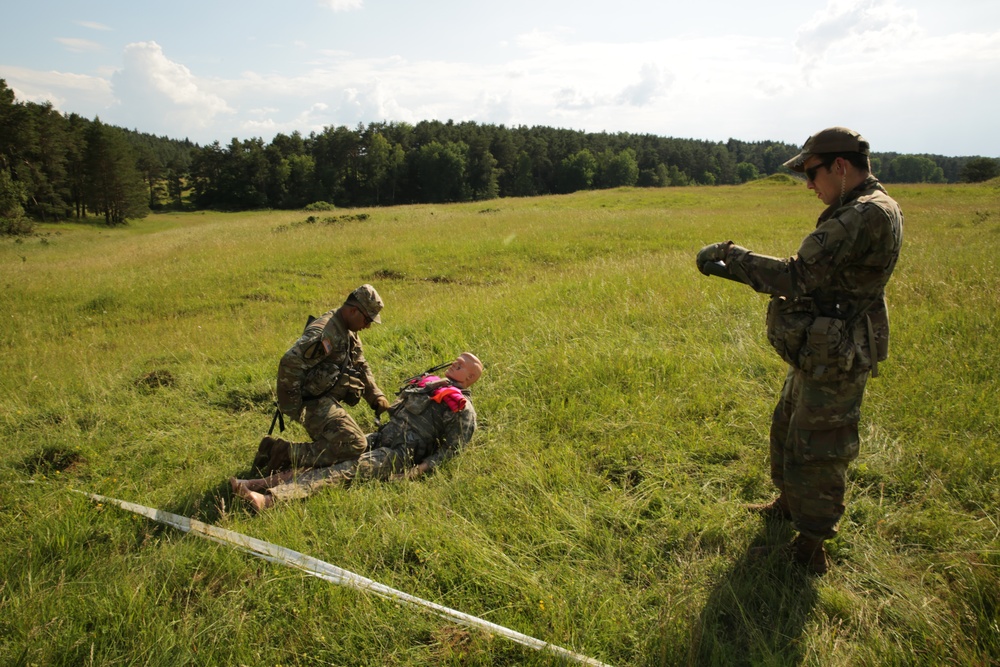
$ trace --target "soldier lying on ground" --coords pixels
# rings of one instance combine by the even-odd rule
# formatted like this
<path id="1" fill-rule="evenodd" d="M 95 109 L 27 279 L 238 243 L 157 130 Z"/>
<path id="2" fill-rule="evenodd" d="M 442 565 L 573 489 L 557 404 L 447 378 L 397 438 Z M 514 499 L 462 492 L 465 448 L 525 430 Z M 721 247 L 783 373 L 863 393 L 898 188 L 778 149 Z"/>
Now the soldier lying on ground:
<path id="1" fill-rule="evenodd" d="M 399 393 L 397 400 L 388 408 L 390 420 L 376 432 L 367 436 L 369 449 L 355 460 L 344 461 L 330 466 L 314 467 L 304 471 L 300 468 L 274 473 L 262 479 L 241 480 L 231 477 L 230 482 L 234 493 L 249 502 L 256 512 L 272 507 L 276 501 L 306 497 L 326 486 L 351 483 L 354 479 L 388 479 L 398 477 L 415 479 L 427 473 L 457 453 L 472 437 L 476 427 L 476 414 L 471 402 L 469 389 L 479 378 L 484 367 L 473 353 L 462 353 L 449 367 L 444 378 L 426 375 L 412 379 Z M 266 465 L 270 470 L 281 464 L 272 460 Z"/>

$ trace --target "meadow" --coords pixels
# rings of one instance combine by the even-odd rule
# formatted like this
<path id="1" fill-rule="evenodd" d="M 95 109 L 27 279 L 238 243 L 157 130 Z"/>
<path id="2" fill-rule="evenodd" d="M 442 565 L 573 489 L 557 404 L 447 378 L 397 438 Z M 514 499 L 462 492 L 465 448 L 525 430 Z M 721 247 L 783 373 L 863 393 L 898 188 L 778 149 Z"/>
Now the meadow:
<path id="1" fill-rule="evenodd" d="M 738 284 L 698 274 L 693 257 L 702 244 L 729 239 L 764 254 L 789 256 L 823 207 L 802 184 L 774 178 L 740 186 L 612 190 L 465 204 L 306 212 L 158 214 L 120 229 L 86 224 L 40 225 L 38 236 L 0 241 L 0 664 L 28 665 L 560 665 L 564 660 L 387 600 L 340 587 L 92 500 L 72 490 L 97 493 L 189 516 L 308 554 L 401 590 L 614 665 L 988 665 L 1000 663 L 1000 314 L 1000 184 L 891 186 L 906 215 L 903 253 L 888 291 L 892 329 L 890 357 L 869 385 L 863 410 L 861 456 L 850 469 L 847 512 L 829 549 L 832 570 L 820 579 L 778 560 L 753 561 L 749 548 L 790 539 L 792 530 L 747 514 L 741 504 L 770 500 L 767 431 L 785 369 L 763 334 L 766 298 Z M 403 379 L 469 350 L 487 366 L 472 394 L 481 426 L 468 449 L 423 481 L 355 484 L 254 515 L 229 490 L 227 478 L 245 473 L 272 417 L 276 364 L 310 315 L 321 315 L 366 281 L 385 299 L 384 323 L 362 333 L 367 357 L 382 388 L 392 394 Z M 349 410 L 366 430 L 374 429 L 373 413 L 363 403 Z"/>

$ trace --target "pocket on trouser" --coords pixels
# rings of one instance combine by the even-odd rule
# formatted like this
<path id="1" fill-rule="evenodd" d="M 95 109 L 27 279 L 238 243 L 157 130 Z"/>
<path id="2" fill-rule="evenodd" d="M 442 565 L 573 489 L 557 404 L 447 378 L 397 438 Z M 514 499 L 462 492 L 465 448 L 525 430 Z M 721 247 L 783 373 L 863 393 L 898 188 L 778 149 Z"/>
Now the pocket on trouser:
<path id="1" fill-rule="evenodd" d="M 836 527 L 845 510 L 846 473 L 848 465 L 845 461 L 826 461 L 797 465 L 790 468 L 787 475 L 785 490 L 787 495 L 795 526 L 803 535 L 816 539 L 832 539 L 836 534 Z"/>
<path id="2" fill-rule="evenodd" d="M 861 407 L 868 374 L 864 371 L 859 371 L 844 379 L 836 382 L 820 382 L 808 377 L 805 373 L 801 373 L 798 391 L 794 398 L 795 403 L 791 420 L 791 428 L 809 431 L 820 431 L 831 430 L 846 426 L 856 426 L 861 417 Z"/>
<path id="3" fill-rule="evenodd" d="M 786 456 L 792 456 L 785 451 L 792 445 L 789 433 L 791 426 L 791 417 L 794 411 L 799 389 L 801 373 L 789 365 L 789 367 L 779 400 L 772 414 L 769 436 L 771 479 L 776 488 L 783 489 L 784 463 Z"/>
<path id="4" fill-rule="evenodd" d="M 341 407 L 332 397 L 322 397 L 313 404 L 307 404 L 304 416 L 303 423 L 311 438 L 315 441 L 321 440 L 331 443 L 352 442 L 360 452 L 365 447 L 365 434 L 348 412 Z"/>
<path id="5" fill-rule="evenodd" d="M 858 456 L 859 446 L 857 426 L 851 425 L 823 431 L 794 429 L 792 433 L 794 455 L 791 461 L 786 461 L 785 476 L 785 489 L 796 528 L 803 534 L 814 539 L 830 539 L 836 535 L 836 526 L 843 514 L 845 507 L 846 475 L 849 462 Z"/>
<path id="6" fill-rule="evenodd" d="M 842 462 L 846 463 L 856 459 L 859 453 L 859 432 L 856 424 L 842 426 L 827 430 L 810 430 L 796 429 L 795 436 L 794 452 L 796 460 L 804 464 L 831 462 Z"/>
<path id="7" fill-rule="evenodd" d="M 389 479 L 393 474 L 404 473 L 411 463 L 405 452 L 396 449 L 383 447 L 365 453 L 358 461 L 356 470 L 358 479 Z"/>
<path id="8" fill-rule="evenodd" d="M 332 399 L 325 397 L 317 401 L 315 405 L 307 405 L 303 423 L 313 442 L 296 445 L 294 449 L 295 464 L 299 467 L 320 467 L 329 466 L 345 460 L 357 458 L 365 449 L 367 443 L 365 434 L 349 414 Z"/>

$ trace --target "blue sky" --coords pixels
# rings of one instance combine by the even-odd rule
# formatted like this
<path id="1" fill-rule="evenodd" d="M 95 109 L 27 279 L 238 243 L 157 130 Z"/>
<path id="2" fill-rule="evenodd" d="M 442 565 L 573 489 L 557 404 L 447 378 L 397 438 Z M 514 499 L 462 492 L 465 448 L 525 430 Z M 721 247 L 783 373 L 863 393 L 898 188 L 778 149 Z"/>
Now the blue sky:
<path id="1" fill-rule="evenodd" d="M 34 0 L 6 4 L 0 46 L 0 74 L 21 101 L 50 101 L 59 110 L 150 133 L 205 143 L 321 130 L 326 126 L 388 121 L 454 120 L 511 125 L 543 125 L 588 131 L 631 132 L 717 141 L 774 139 L 800 145 L 815 130 L 842 124 L 864 133 L 876 151 L 1000 157 L 1000 4 L 994 0 L 772 0 L 762 3 L 710 0 L 682 4 L 665 0 L 508 0 L 488 3 L 471 0 L 283 0 L 177 0 L 173 2 Z"/>

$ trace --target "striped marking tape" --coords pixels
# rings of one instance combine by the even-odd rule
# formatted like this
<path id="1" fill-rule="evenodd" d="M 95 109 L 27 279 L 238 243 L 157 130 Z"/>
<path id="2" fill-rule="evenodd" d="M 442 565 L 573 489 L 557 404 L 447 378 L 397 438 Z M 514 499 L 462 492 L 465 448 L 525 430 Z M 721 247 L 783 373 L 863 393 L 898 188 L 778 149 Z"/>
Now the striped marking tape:
<path id="1" fill-rule="evenodd" d="M 74 490 L 97 502 L 113 505 L 183 531 L 223 544 L 229 545 L 270 562 L 282 564 L 335 584 L 373 593 L 384 598 L 396 600 L 411 606 L 428 610 L 443 618 L 465 626 L 479 628 L 539 651 L 549 652 L 574 662 L 595 667 L 610 667 L 604 663 L 465 613 L 408 594 L 302 553 L 242 534 L 164 511 L 97 494 Z"/>

